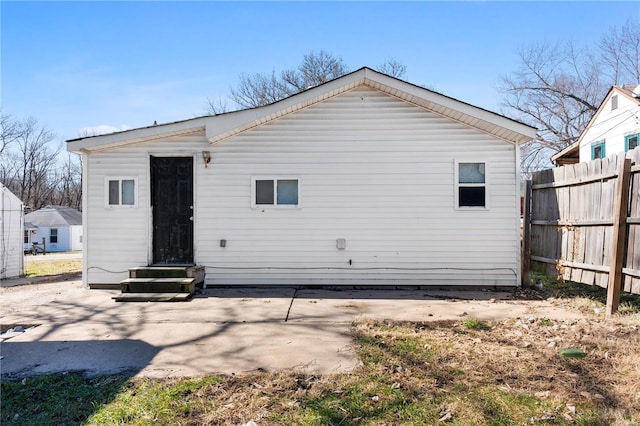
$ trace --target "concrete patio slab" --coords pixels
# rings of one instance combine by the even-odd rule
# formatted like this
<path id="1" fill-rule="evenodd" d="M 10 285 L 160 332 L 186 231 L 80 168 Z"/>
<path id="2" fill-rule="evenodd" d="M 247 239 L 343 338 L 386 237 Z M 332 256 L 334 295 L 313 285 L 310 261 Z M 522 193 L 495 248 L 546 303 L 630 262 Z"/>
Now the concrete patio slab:
<path id="1" fill-rule="evenodd" d="M 553 318 L 579 318 L 582 314 L 557 307 L 547 301 L 513 301 L 510 293 L 441 291 L 437 290 L 326 290 L 282 288 L 243 288 L 207 289 L 187 302 L 162 303 L 142 302 L 117 303 L 110 298 L 119 292 L 112 290 L 89 290 L 82 288 L 80 280 L 0 288 L 0 316 L 4 330 L 9 325 L 39 325 L 33 329 L 2 342 L 0 367 L 2 376 L 16 377 L 72 371 L 84 371 L 90 374 L 103 374 L 119 372 L 149 377 L 199 376 L 217 374 L 240 374 L 252 371 L 273 371 L 291 369 L 317 374 L 352 371 L 359 365 L 350 334 L 351 323 L 359 318 L 388 319 L 402 321 L 424 321 L 466 318 L 491 319 L 537 316 Z"/>

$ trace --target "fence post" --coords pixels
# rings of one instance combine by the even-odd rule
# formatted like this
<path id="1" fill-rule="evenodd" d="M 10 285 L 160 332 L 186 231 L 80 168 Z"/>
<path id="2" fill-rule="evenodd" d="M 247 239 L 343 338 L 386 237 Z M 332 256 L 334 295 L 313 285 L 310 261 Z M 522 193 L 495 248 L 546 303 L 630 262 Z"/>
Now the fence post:
<path id="1" fill-rule="evenodd" d="M 522 286 L 525 287 L 530 286 L 531 252 L 531 213 L 532 191 L 532 180 L 527 180 L 525 188 L 525 202 L 524 206 L 523 229 L 522 263 Z"/>
<path id="2" fill-rule="evenodd" d="M 619 169 L 614 215 L 612 252 L 610 269 L 607 286 L 607 296 L 606 315 L 610 316 L 617 311 L 619 303 L 622 286 L 622 273 L 626 241 L 627 227 L 627 214 L 629 195 L 631 160 L 622 157 Z"/>

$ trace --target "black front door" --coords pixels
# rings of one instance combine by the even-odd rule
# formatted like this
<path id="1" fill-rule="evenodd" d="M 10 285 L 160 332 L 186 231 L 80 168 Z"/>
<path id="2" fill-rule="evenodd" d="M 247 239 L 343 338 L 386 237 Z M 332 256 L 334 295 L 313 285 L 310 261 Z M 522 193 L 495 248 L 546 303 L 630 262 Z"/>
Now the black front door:
<path id="1" fill-rule="evenodd" d="M 153 214 L 153 264 L 160 265 L 193 265 L 193 157 L 155 157 L 151 156 L 151 202 Z"/>

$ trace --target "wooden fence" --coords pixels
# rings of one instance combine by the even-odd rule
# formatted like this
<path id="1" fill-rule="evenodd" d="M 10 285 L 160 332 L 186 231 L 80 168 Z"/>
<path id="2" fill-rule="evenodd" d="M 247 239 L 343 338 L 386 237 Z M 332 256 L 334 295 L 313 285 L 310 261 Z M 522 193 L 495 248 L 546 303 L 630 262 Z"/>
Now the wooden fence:
<path id="1" fill-rule="evenodd" d="M 631 152 L 603 159 L 536 172 L 527 186 L 525 205 L 523 265 L 526 271 L 531 270 L 561 277 L 567 280 L 608 288 L 607 312 L 612 314 L 617 308 L 620 290 L 640 294 L 640 148 Z"/>

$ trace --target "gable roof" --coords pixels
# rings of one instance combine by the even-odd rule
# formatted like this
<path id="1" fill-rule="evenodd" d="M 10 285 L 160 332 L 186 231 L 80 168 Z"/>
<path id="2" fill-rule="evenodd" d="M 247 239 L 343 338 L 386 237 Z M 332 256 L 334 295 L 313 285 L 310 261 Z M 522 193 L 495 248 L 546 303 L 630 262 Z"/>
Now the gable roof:
<path id="1" fill-rule="evenodd" d="M 390 76 L 365 67 L 353 72 L 268 105 L 210 116 L 199 117 L 165 124 L 151 126 L 104 135 L 67 140 L 68 151 L 78 152 L 105 148 L 205 130 L 207 140 L 214 144 L 252 128 L 282 117 L 360 86 L 365 85 L 377 90 L 489 134 L 506 141 L 517 144 L 525 142 L 535 137 L 536 129 L 523 123 Z"/>
<path id="2" fill-rule="evenodd" d="M 22 201 L 5 186 L 0 182 L 0 197 L 2 197 L 2 200 L 0 200 L 0 204 L 3 210 L 8 211 L 23 211 L 23 205 Z"/>
<path id="3" fill-rule="evenodd" d="M 25 215 L 25 223 L 29 222 L 29 223 L 38 227 L 61 227 L 82 225 L 82 213 L 75 209 L 69 207 L 59 206 L 52 206 L 50 205 Z"/>
<path id="4" fill-rule="evenodd" d="M 640 106 L 640 85 L 627 85 L 617 86 L 613 85 L 609 90 L 582 132 L 576 141 L 551 157 L 551 160 L 555 165 L 574 164 L 579 161 L 579 148 L 581 143 L 585 136 L 596 120 L 599 115 L 605 107 L 610 99 L 615 94 L 619 94 L 624 96 L 633 102 Z"/>

